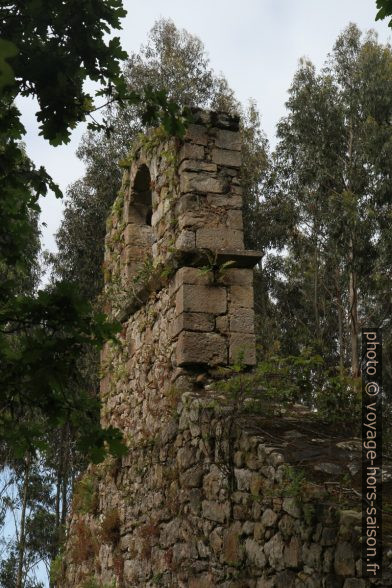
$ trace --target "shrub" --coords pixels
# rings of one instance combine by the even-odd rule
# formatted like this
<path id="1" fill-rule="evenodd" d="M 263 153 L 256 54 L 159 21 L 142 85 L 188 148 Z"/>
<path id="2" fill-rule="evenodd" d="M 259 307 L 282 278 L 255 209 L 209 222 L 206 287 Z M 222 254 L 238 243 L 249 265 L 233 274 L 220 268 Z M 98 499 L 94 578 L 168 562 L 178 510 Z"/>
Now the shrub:
<path id="1" fill-rule="evenodd" d="M 90 474 L 86 474 L 80 481 L 75 484 L 73 499 L 73 508 L 75 512 L 86 514 L 96 514 L 99 505 L 98 492 L 98 481 L 94 475 Z"/>
<path id="2" fill-rule="evenodd" d="M 101 536 L 102 540 L 106 543 L 111 543 L 116 545 L 120 539 L 120 531 L 121 523 L 119 513 L 117 509 L 113 508 L 106 513 L 101 525 Z"/>
<path id="3" fill-rule="evenodd" d="M 83 519 L 78 519 L 75 524 L 73 536 L 75 537 L 75 541 L 72 552 L 72 559 L 74 563 L 79 564 L 97 556 L 99 551 L 99 545 L 96 538 L 93 533 L 93 532 Z"/>

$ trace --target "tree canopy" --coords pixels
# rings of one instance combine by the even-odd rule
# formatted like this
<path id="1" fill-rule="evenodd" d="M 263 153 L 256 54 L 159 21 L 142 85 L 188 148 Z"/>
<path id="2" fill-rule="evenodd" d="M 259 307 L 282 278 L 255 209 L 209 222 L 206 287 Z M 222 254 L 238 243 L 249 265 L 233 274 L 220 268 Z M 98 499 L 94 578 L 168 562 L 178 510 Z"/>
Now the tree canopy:
<path id="1" fill-rule="evenodd" d="M 18 95 L 36 98 L 38 105 L 37 117 L 43 137 L 54 145 L 67 142 L 73 128 L 96 109 L 94 99 L 101 98 L 121 104 L 128 102 L 139 105 L 142 119 L 154 124 L 161 122 L 168 132 L 182 133 L 184 129 L 184 120 L 179 114 L 179 105 L 167 99 L 163 89 L 157 92 L 145 85 L 138 93 L 129 91 L 121 72 L 120 61 L 126 57 L 117 37 L 107 38 L 112 30 L 120 28 L 120 20 L 125 14 L 121 0 L 85 0 L 65 3 L 61 0 L 28 2 L 16 0 L 0 3 L 0 179 L 2 190 L 0 205 L 0 274 L 0 375 L 3 383 L 0 400 L 0 438 L 14 445 L 18 453 L 45 446 L 45 431 L 64 425 L 65 420 L 82 432 L 80 443 L 93 459 L 101 459 L 106 441 L 113 451 L 120 450 L 119 435 L 112 430 L 102 431 L 97 423 L 97 399 L 78 394 L 65 373 L 71 373 L 82 346 L 88 342 L 99 346 L 116 331 L 116 327 L 108 323 L 103 315 L 92 311 L 76 290 L 67 284 L 53 283 L 49 290 L 38 292 L 20 287 L 32 273 L 36 255 L 30 255 L 38 238 L 36 218 L 40 211 L 38 200 L 51 190 L 59 197 L 60 191 L 43 167 L 37 170 L 26 154 L 21 143 L 25 132 L 15 100 Z M 99 87 L 94 98 L 84 90 L 87 80 L 99 83 Z M 105 121 L 99 124 L 92 119 L 91 128 L 108 129 Z"/>

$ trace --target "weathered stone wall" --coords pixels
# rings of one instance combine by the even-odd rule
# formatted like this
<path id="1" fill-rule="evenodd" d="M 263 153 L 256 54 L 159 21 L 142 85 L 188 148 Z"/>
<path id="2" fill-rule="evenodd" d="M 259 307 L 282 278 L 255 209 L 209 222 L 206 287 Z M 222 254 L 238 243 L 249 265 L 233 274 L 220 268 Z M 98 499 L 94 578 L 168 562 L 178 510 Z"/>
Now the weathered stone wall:
<path id="1" fill-rule="evenodd" d="M 299 497 L 294 479 L 287 476 L 289 459 L 266 435 L 252 431 L 252 416 L 239 422 L 235 408 L 218 392 L 221 371 L 239 358 L 246 369 L 255 364 L 252 270 L 259 254 L 243 250 L 238 120 L 222 114 L 198 112 L 183 141 L 166 138 L 156 131 L 141 139 L 126 163 L 123 186 L 108 222 L 105 259 L 106 309 L 122 321 L 123 327 L 116 343 L 107 345 L 102 355 L 102 423 L 121 428 L 129 450 L 126 457 L 90 467 L 75 489 L 74 508 L 69 522 L 68 537 L 58 585 L 67 588 L 181 586 L 185 587 L 240 586 L 258 587 L 288 586 L 363 587 L 369 585 L 359 577 L 358 512 L 344 511 L 326 501 L 322 484 L 307 484 L 307 492 Z"/>
<path id="2" fill-rule="evenodd" d="M 229 409 L 220 407 L 219 396 L 212 395 L 210 399 L 188 392 L 159 404 L 159 420 L 161 425 L 154 436 L 143 436 L 140 428 L 139 441 L 130 444 L 130 454 L 119 463 L 112 462 L 90 468 L 86 476 L 93 498 L 79 489 L 71 525 L 64 586 L 91 586 L 86 581 L 95 578 L 97 586 L 239 587 L 267 588 L 294 587 L 363 588 L 372 584 L 361 578 L 360 549 L 359 543 L 361 516 L 357 510 L 340 506 L 336 493 L 338 485 L 327 486 L 340 467 L 333 463 L 324 462 L 314 468 L 326 474 L 323 481 L 302 481 L 299 496 L 295 478 L 290 476 L 285 451 L 249 429 L 249 420 L 235 424 L 231 430 Z M 284 446 L 291 446 L 298 433 L 288 419 Z M 348 467 L 340 474 L 345 475 L 358 465 L 347 448 L 345 462 Z M 333 459 L 339 448 L 332 445 L 327 448 L 325 459 Z M 385 580 L 380 586 L 391 585 L 391 580 Z M 313 447 L 325 439 L 315 439 Z"/>

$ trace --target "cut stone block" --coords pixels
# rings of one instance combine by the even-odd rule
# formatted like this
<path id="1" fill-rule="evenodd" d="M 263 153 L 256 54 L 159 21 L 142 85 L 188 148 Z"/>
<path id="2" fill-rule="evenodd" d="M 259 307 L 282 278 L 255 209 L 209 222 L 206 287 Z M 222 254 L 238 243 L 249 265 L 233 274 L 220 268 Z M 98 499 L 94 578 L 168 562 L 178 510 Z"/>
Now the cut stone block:
<path id="1" fill-rule="evenodd" d="M 241 150 L 241 140 L 240 133 L 231 131 L 223 130 L 219 130 L 216 137 L 215 144 L 219 148 L 232 150 L 239 151 Z"/>
<path id="2" fill-rule="evenodd" d="M 210 332 L 214 331 L 215 325 L 215 319 L 214 315 L 210 314 L 200 313 L 182 313 L 174 321 L 171 333 L 173 337 L 177 336 L 181 331 L 187 331 Z"/>
<path id="3" fill-rule="evenodd" d="M 229 351 L 229 359 L 230 363 L 234 363 L 240 360 L 246 365 L 256 365 L 256 358 L 255 335 L 251 334 L 237 333 L 231 333 L 229 338 L 230 342 Z"/>
<path id="4" fill-rule="evenodd" d="M 198 285 L 209 285 L 211 278 L 210 274 L 202 271 L 198 268 L 190 267 L 181 267 L 177 272 L 175 278 L 175 282 L 177 287 L 179 287 L 183 284 Z"/>
<path id="5" fill-rule="evenodd" d="M 228 316 L 226 315 L 221 315 L 223 316 L 218 316 L 216 319 L 216 328 L 219 332 L 227 334 L 229 330 L 229 323 Z"/>
<path id="6" fill-rule="evenodd" d="M 254 313 L 253 309 L 249 308 L 236 308 L 234 314 L 230 315 L 229 323 L 230 325 L 230 332 L 247 333 L 254 333 Z"/>
<path id="7" fill-rule="evenodd" d="M 207 203 L 213 207 L 219 207 L 219 208 L 223 207 L 227 209 L 241 209 L 243 201 L 241 194 L 236 194 L 231 192 L 224 195 L 214 194 L 207 194 Z"/>
<path id="8" fill-rule="evenodd" d="M 146 249 L 146 246 L 138 246 L 128 246 L 123 248 L 121 252 L 120 257 L 121 263 L 126 263 L 130 261 L 142 261 L 145 257 L 149 250 L 150 249 Z"/>
<path id="9" fill-rule="evenodd" d="M 176 314 L 177 316 L 184 312 L 199 312 L 215 314 L 225 314 L 227 306 L 226 288 L 201 285 L 192 285 L 184 284 L 178 291 L 176 295 Z"/>
<path id="10" fill-rule="evenodd" d="M 215 177 L 207 172 L 194 173 L 192 172 L 184 172 L 180 178 L 180 190 L 182 193 L 193 192 L 199 192 L 222 193 L 225 191 L 225 182 L 220 178 Z"/>
<path id="11" fill-rule="evenodd" d="M 178 249 L 191 249 L 195 248 L 196 240 L 195 233 L 191 231 L 187 230 L 183 230 L 177 238 L 175 243 L 175 247 Z"/>
<path id="12" fill-rule="evenodd" d="M 185 159 L 181 164 L 179 168 L 179 172 L 180 174 L 185 171 L 193 171 L 198 172 L 202 171 L 211 172 L 217 172 L 217 167 L 216 163 L 212 163 L 193 159 Z"/>
<path id="13" fill-rule="evenodd" d="M 186 130 L 185 136 L 185 140 L 189 140 L 196 144 L 203 145 L 207 145 L 208 141 L 208 137 L 206 127 L 201 125 L 189 124 Z"/>
<path id="14" fill-rule="evenodd" d="M 232 268 L 228 268 L 222 272 L 222 276 L 220 278 L 220 283 L 227 285 L 253 286 L 253 269 Z"/>
<path id="15" fill-rule="evenodd" d="M 152 245 L 154 239 L 151 226 L 145 225 L 127 224 L 124 230 L 124 238 L 125 246 L 148 246 Z"/>
<path id="16" fill-rule="evenodd" d="M 187 227 L 199 228 L 205 226 L 208 222 L 211 216 L 211 213 L 207 211 L 201 212 L 203 211 L 194 211 L 192 212 L 187 212 L 183 214 L 178 217 L 178 225 L 181 230 Z"/>
<path id="17" fill-rule="evenodd" d="M 201 333 L 182 331 L 179 336 L 178 342 L 176 347 L 177 363 L 180 367 L 185 365 L 196 364 L 204 364 L 213 366 L 227 363 L 227 348 L 225 338 L 215 333 Z"/>
<path id="18" fill-rule="evenodd" d="M 181 162 L 185 159 L 193 159 L 202 160 L 204 157 L 204 147 L 201 145 L 197 145 L 190 143 L 185 143 L 181 148 L 179 154 L 179 161 Z"/>
<path id="19" fill-rule="evenodd" d="M 204 206 L 206 201 L 205 195 L 201 195 L 193 193 L 185 194 L 180 197 L 176 204 L 175 210 L 177 215 L 181 215 L 182 213 L 197 210 Z"/>
<path id="20" fill-rule="evenodd" d="M 205 248 L 213 250 L 217 250 L 229 248 L 236 249 L 244 248 L 243 237 L 243 233 L 242 231 L 218 227 L 206 227 L 197 229 L 196 238 L 196 246 L 199 248 Z"/>
<path id="21" fill-rule="evenodd" d="M 241 210 L 230 210 L 228 211 L 227 212 L 227 224 L 229 228 L 243 230 L 243 215 Z"/>
<path id="22" fill-rule="evenodd" d="M 233 308 L 238 307 L 249 308 L 253 308 L 254 302 L 253 287 L 249 286 L 234 285 L 229 287 L 230 297 L 230 307 Z M 236 312 L 232 310 L 233 314 Z"/>
<path id="23" fill-rule="evenodd" d="M 213 149 L 212 154 L 212 160 L 215 164 L 231 167 L 241 167 L 241 151 L 235 151 L 220 149 Z"/>

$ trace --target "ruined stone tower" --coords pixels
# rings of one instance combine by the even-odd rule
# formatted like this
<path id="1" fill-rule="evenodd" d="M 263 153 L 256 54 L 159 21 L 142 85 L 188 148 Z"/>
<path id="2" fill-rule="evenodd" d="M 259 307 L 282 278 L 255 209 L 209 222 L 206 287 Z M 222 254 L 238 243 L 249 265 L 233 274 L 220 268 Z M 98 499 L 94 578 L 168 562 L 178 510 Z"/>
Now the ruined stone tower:
<path id="1" fill-rule="evenodd" d="M 101 361 L 102 424 L 121 428 L 129 450 L 126 457 L 90 467 L 76 488 L 73 510 L 69 523 L 68 539 L 57 582 L 63 588 L 178 587 L 202 587 L 343 586 L 344 578 L 355 577 L 354 555 L 339 547 L 332 514 L 320 515 L 318 537 L 313 534 L 314 521 L 305 521 L 293 498 L 274 498 L 272 490 L 284 480 L 284 455 L 245 425 L 232 427 L 234 413 L 215 384 L 230 365 L 239 362 L 247 369 L 256 363 L 253 302 L 253 268 L 260 254 L 244 248 L 240 176 L 241 146 L 238 119 L 222 113 L 196 111 L 183 140 L 168 138 L 158 129 L 142 137 L 126 161 L 122 188 L 108 219 L 105 246 L 105 289 L 106 311 L 120 321 L 123 327 L 116 343 L 106 344 Z"/>

